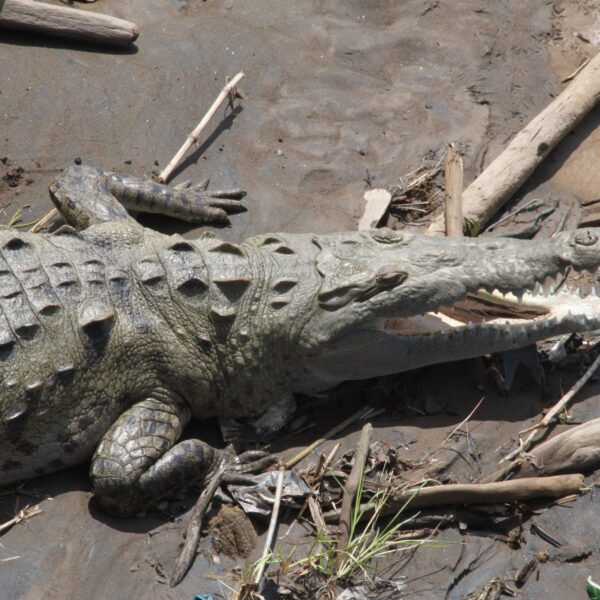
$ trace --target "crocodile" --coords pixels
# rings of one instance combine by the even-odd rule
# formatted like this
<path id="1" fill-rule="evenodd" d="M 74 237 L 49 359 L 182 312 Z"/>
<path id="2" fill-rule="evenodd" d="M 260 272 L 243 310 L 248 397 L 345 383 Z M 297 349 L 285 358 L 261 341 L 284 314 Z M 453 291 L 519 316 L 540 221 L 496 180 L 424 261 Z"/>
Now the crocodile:
<path id="1" fill-rule="evenodd" d="M 209 231 L 192 240 L 143 227 L 125 209 L 166 212 L 200 223 L 226 222 L 229 214 L 242 210 L 240 191 L 214 194 L 191 187 L 177 189 L 84 166 L 67 168 L 50 186 L 50 195 L 66 224 L 53 233 L 29 233 L 7 228 L 0 229 L 0 486 L 89 461 L 92 488 L 99 501 L 115 514 L 130 514 L 189 485 L 201 484 L 223 453 L 198 439 L 181 439 L 184 426 L 193 419 L 256 417 L 292 395 L 318 393 L 346 380 L 363 379 L 527 345 L 554 335 L 600 328 L 600 301 L 594 291 L 584 297 L 570 290 L 547 296 L 535 287 L 572 269 L 593 271 L 600 263 L 600 230 L 592 228 L 560 233 L 548 240 L 437 238 L 388 229 L 322 234 L 265 233 L 234 244 Z M 510 316 L 487 316 L 463 323 L 454 307 L 468 296 L 514 308 Z"/>

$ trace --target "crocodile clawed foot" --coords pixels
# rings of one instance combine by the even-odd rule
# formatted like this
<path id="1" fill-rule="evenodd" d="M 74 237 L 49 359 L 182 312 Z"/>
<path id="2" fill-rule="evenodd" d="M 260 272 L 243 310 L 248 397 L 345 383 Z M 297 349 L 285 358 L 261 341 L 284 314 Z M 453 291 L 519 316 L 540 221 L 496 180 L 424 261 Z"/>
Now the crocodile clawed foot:
<path id="1" fill-rule="evenodd" d="M 227 470 L 223 476 L 223 482 L 227 484 L 246 485 L 255 485 L 256 481 L 251 475 L 259 473 L 279 461 L 277 456 L 261 450 L 249 450 L 235 457 L 233 462 L 228 465 Z"/>
<path id="2" fill-rule="evenodd" d="M 193 187 L 185 191 L 186 195 L 204 211 L 212 217 L 219 211 L 222 215 L 225 221 L 228 214 L 236 214 L 247 210 L 246 206 L 241 202 L 246 195 L 246 192 L 239 188 L 227 190 L 197 190 Z"/>

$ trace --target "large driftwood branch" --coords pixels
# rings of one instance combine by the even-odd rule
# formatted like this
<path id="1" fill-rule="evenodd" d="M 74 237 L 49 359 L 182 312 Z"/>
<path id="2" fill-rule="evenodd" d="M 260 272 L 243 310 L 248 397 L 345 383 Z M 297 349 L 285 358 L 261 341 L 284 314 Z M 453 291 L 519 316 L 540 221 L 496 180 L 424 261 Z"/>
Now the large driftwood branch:
<path id="1" fill-rule="evenodd" d="M 572 387 L 545 415 L 539 423 L 529 428 L 522 433 L 529 433 L 528 437 L 520 442 L 519 447 L 514 451 L 499 461 L 501 462 L 507 462 L 516 458 L 522 452 L 528 450 L 535 441 L 543 436 L 546 428 L 555 420 L 561 412 L 565 410 L 573 398 L 596 372 L 600 366 L 600 355 L 598 355 L 592 364 L 583 375 Z"/>
<path id="2" fill-rule="evenodd" d="M 595 470 L 600 464 L 600 417 L 576 427 L 572 427 L 548 440 L 542 443 L 531 451 L 523 462 L 516 477 L 526 477 L 538 475 L 548 475 L 567 472 L 587 472 Z"/>
<path id="3" fill-rule="evenodd" d="M 140 32 L 134 23 L 107 15 L 29 0 L 0 0 L 0 27 L 21 30 L 42 32 L 48 34 L 88 41 L 118 43 L 134 43 Z"/>
<path id="4" fill-rule="evenodd" d="M 558 498 L 578 492 L 583 487 L 584 477 L 580 473 L 570 475 L 558 475 L 550 477 L 536 477 L 519 479 L 501 482 L 466 484 L 455 484 L 439 485 L 417 489 L 408 490 L 392 495 L 387 501 L 380 514 L 393 514 L 399 512 L 409 501 L 408 508 L 416 508 L 454 504 L 492 504 L 520 500 L 540 498 Z M 325 522 L 334 522 L 339 519 L 340 509 L 324 513 Z M 369 518 L 372 514 L 372 507 L 367 504 L 360 508 L 364 510 L 363 518 Z"/>
<path id="5" fill-rule="evenodd" d="M 511 198 L 553 148 L 572 130 L 597 103 L 600 98 L 600 54 L 598 54 L 581 71 L 563 92 L 524 128 L 517 134 L 506 148 L 471 184 L 463 193 L 463 217 L 477 221 L 483 225 L 492 217 L 503 204 Z M 444 235 L 444 219 L 443 215 L 431 223 L 427 232 L 431 235 Z"/>

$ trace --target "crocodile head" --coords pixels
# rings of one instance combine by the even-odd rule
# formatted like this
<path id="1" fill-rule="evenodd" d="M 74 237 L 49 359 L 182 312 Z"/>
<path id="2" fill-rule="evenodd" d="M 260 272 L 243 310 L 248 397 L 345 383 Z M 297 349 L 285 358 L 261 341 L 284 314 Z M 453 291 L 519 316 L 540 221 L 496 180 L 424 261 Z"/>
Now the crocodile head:
<path id="1" fill-rule="evenodd" d="M 549 240 L 537 241 L 491 238 L 437 238 L 386 229 L 371 231 L 317 236 L 312 240 L 318 247 L 317 267 L 322 279 L 315 307 L 301 334 L 302 361 L 314 389 L 327 387 L 348 379 L 359 379 L 394 373 L 427 365 L 516 348 L 559 334 L 600 328 L 600 300 L 593 291 L 586 297 L 567 289 L 553 295 L 544 292 L 556 278 L 565 274 L 568 269 L 593 271 L 600 265 L 600 228 L 561 233 Z"/>

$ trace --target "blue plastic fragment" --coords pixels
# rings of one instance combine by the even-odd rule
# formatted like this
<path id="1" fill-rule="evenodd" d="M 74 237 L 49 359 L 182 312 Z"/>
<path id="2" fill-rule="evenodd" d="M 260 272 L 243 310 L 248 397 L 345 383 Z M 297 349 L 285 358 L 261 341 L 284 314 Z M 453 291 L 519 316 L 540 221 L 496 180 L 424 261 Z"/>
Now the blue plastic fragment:
<path id="1" fill-rule="evenodd" d="M 203 594 L 199 595 L 195 595 L 194 600 L 214 600 L 212 594 Z"/>

